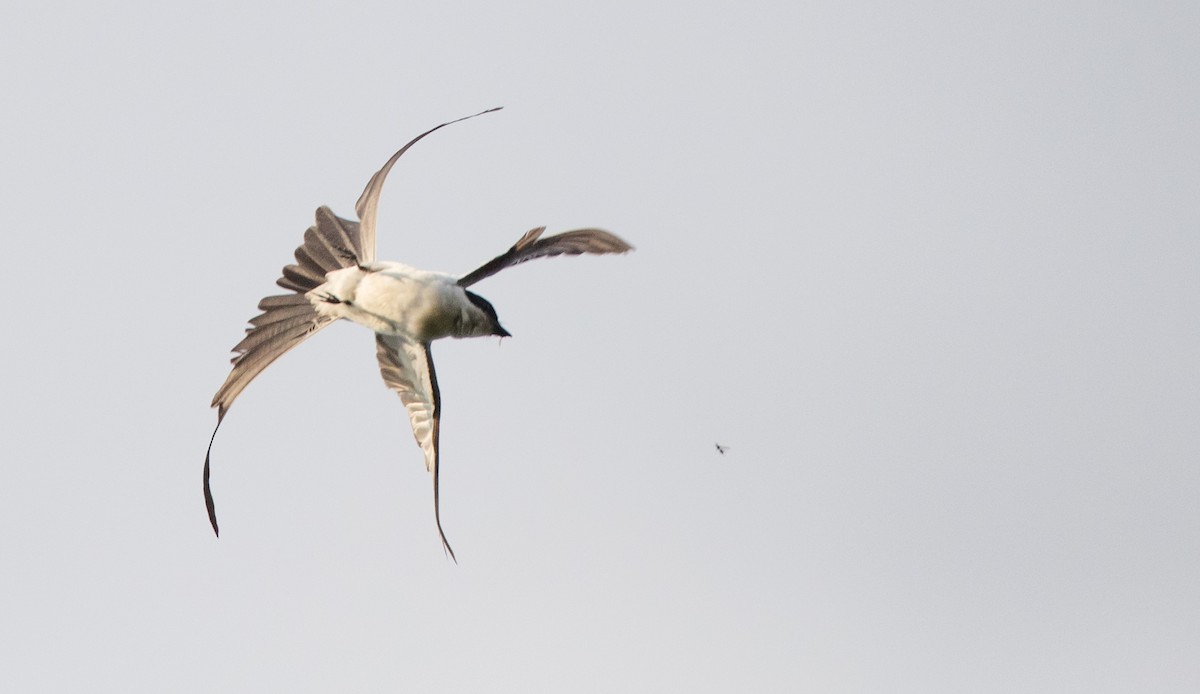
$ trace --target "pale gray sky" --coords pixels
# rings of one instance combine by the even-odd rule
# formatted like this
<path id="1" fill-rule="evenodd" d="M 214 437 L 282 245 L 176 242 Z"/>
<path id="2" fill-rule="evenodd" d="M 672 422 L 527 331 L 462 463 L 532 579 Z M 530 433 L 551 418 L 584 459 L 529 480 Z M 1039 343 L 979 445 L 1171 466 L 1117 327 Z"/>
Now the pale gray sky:
<path id="1" fill-rule="evenodd" d="M 43 3 L 5 8 L 0 26 L 0 198 L 6 211 L 8 354 L 3 364 L 4 482 L 0 486 L 0 690 L 21 692 L 638 691 L 735 692 L 1194 692 L 1200 689 L 1200 74 L 1200 7 L 1169 2 L 866 3 L 337 3 L 282 4 Z M 381 384 L 368 331 L 339 324 L 278 361 L 237 400 L 214 448 L 214 480 L 224 536 L 214 540 L 204 513 L 199 474 L 229 353 L 322 203 L 346 217 L 368 177 L 405 141 L 434 124 L 499 104 L 506 110 L 443 130 L 420 143 L 395 168 L 381 202 L 379 257 L 464 273 L 533 228 L 608 227 L 638 246 L 629 257 L 550 259 L 521 266 L 478 284 L 515 338 L 435 344 L 444 403 L 442 517 L 461 564 L 444 559 L 433 523 L 430 484 L 400 401 Z"/>

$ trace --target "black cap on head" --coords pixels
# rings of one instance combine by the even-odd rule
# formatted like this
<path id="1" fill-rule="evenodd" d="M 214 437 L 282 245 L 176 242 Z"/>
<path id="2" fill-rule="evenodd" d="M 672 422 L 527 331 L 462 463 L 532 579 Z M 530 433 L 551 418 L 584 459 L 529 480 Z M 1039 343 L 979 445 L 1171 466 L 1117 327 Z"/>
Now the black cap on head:
<path id="1" fill-rule="evenodd" d="M 489 317 L 492 328 L 492 334 L 501 337 L 509 337 L 512 335 L 500 325 L 496 312 L 491 304 L 484 298 L 470 291 L 464 291 L 469 300 Z"/>

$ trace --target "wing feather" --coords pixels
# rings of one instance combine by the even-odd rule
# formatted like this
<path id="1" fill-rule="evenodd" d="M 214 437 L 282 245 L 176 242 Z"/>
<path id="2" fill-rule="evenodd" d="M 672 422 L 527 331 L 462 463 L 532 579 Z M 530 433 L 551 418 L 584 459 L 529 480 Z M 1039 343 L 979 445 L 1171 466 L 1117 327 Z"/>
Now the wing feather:
<path id="1" fill-rule="evenodd" d="M 303 244 L 295 250 L 296 263 L 287 265 L 277 281 L 278 285 L 296 293 L 269 296 L 261 300 L 258 307 L 263 313 L 251 319 L 247 334 L 234 348 L 233 367 L 226 381 L 214 396 L 212 407 L 219 407 L 219 418 L 223 416 L 241 391 L 269 364 L 332 321 L 319 315 L 304 295 L 324 282 L 328 272 L 353 265 L 357 260 L 368 261 L 373 259 L 374 249 L 366 243 L 360 232 L 360 223 L 338 217 L 323 205 L 315 213 L 315 224 L 306 230 Z"/>
<path id="2" fill-rule="evenodd" d="M 478 113 L 443 123 L 417 136 L 407 143 L 388 160 L 382 168 L 373 175 L 356 203 L 355 208 L 360 220 L 363 238 L 373 250 L 375 244 L 377 211 L 379 199 L 384 182 L 391 169 L 401 156 L 412 146 L 426 136 L 448 125 L 489 113 L 499 110 L 503 107 L 495 107 Z"/>
<path id="3" fill-rule="evenodd" d="M 531 230 L 524 235 L 507 251 L 459 279 L 458 285 L 467 287 L 508 267 L 537 258 L 565 255 L 625 253 L 633 249 L 631 245 L 610 232 L 598 229 L 582 229 L 564 232 L 544 238 L 540 238 L 546 227 L 540 227 Z"/>
<path id="4" fill-rule="evenodd" d="M 429 344 L 415 342 L 402 337 L 385 335 L 376 333 L 378 363 L 385 384 L 399 395 L 408 412 L 414 437 L 424 453 L 427 470 L 432 474 L 436 525 L 444 548 L 451 558 L 457 560 L 443 530 L 440 519 L 439 473 L 440 395 Z"/>
<path id="5" fill-rule="evenodd" d="M 204 495 L 210 521 L 215 533 L 219 532 L 209 480 L 212 445 L 223 418 L 238 395 L 265 369 L 278 358 L 335 320 L 318 314 L 304 294 L 321 285 L 327 272 L 352 265 L 359 259 L 371 259 L 374 253 L 373 245 L 368 246 L 360 233 L 359 223 L 337 217 L 324 205 L 316 211 L 315 224 L 305 232 L 304 242 L 295 252 L 296 263 L 285 267 L 277 284 L 296 293 L 269 296 L 259 301 L 258 308 L 263 312 L 251 319 L 245 337 L 234 347 L 231 373 L 213 397 L 212 406 L 218 408 L 218 420 L 206 454 L 203 475 Z"/>

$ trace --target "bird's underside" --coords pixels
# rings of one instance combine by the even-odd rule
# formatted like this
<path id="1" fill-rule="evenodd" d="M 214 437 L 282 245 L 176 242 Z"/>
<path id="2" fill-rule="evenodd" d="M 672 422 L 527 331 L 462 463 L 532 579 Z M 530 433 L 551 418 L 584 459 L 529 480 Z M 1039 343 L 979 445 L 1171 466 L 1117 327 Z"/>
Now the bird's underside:
<path id="1" fill-rule="evenodd" d="M 355 206 L 360 222 L 341 218 L 324 206 L 317 209 L 315 223 L 304 233 L 304 242 L 295 252 L 296 263 L 286 266 L 276 284 L 292 293 L 265 297 L 257 307 L 263 312 L 251 319 L 244 339 L 235 346 L 231 372 L 211 403 L 218 411 L 218 421 L 207 450 L 203 472 L 205 502 L 214 533 L 219 533 L 210 483 L 211 453 L 214 438 L 231 404 L 250 382 L 276 359 L 339 318 L 346 318 L 376 330 L 376 356 L 385 385 L 397 393 L 409 413 L 412 429 L 433 480 L 435 521 L 443 546 L 451 558 L 455 556 L 441 528 L 438 480 L 441 401 L 430 349 L 431 340 L 446 336 L 505 335 L 490 304 L 465 288 L 507 267 L 536 258 L 560 255 L 624 253 L 633 248 L 614 234 L 598 229 L 578 229 L 542 238 L 543 227 L 526 232 L 509 250 L 457 280 L 441 273 L 403 272 L 400 264 L 375 262 L 375 221 L 380 191 L 391 167 L 416 141 L 441 128 L 474 115 L 431 128 L 405 145 L 373 176 Z M 386 280 L 395 279 L 397 288 L 405 282 L 426 283 L 410 294 L 392 290 Z"/>

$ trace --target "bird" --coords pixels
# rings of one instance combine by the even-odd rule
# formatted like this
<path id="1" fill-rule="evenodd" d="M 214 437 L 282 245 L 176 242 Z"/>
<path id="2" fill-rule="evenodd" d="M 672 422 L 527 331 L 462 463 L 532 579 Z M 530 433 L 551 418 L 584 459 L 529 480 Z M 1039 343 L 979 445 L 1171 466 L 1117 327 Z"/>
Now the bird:
<path id="1" fill-rule="evenodd" d="M 441 524 L 439 493 L 439 448 L 441 400 L 430 344 L 439 338 L 510 337 L 490 302 L 467 288 L 504 269 L 536 258 L 586 254 L 624 254 L 634 247 L 607 230 L 584 228 L 543 237 L 545 226 L 529 230 L 508 250 L 461 277 L 445 273 L 417 269 L 401 263 L 375 260 L 376 216 L 383 183 L 394 164 L 417 142 L 443 127 L 501 109 L 497 107 L 437 125 L 409 141 L 373 175 L 354 206 L 359 221 L 340 218 L 327 206 L 320 206 L 294 255 L 296 263 L 285 266 L 277 284 L 291 293 L 268 296 L 258 303 L 260 314 L 251 319 L 244 338 L 233 349 L 232 370 L 210 403 L 217 411 L 217 423 L 209 443 L 203 467 L 203 492 L 209 520 L 215 535 L 220 536 L 210 481 L 211 456 L 216 434 L 235 399 L 271 362 L 341 318 L 364 326 L 375 332 L 376 356 L 384 384 L 398 394 L 407 411 L 414 436 L 432 478 L 435 524 L 443 547 L 449 558 L 458 563 Z"/>
<path id="2" fill-rule="evenodd" d="M 720 443 L 715 444 L 716 449 L 719 454 L 724 455 L 729 448 L 729 446 L 722 446 Z"/>

